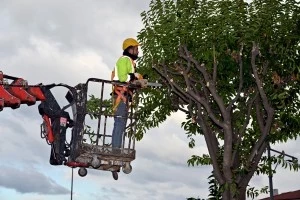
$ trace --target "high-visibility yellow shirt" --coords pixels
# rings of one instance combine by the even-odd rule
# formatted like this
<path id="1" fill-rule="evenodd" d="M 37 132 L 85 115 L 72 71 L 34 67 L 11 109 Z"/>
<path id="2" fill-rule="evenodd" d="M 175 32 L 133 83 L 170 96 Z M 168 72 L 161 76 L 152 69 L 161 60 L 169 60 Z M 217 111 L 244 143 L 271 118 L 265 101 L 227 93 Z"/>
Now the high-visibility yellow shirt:
<path id="1" fill-rule="evenodd" d="M 135 63 L 134 62 L 130 57 L 126 56 L 121 56 L 116 63 L 114 75 L 114 80 L 119 80 L 121 82 L 128 82 L 130 80 L 130 76 L 129 73 L 135 73 L 135 69 L 134 67 Z"/>

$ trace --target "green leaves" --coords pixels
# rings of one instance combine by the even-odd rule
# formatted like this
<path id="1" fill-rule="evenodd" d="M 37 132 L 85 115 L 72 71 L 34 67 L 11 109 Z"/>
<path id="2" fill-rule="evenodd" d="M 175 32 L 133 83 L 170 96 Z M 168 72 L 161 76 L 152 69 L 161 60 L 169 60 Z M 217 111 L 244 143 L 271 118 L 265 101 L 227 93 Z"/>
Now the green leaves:
<path id="1" fill-rule="evenodd" d="M 138 38 L 142 44 L 143 56 L 139 62 L 139 71 L 149 74 L 151 81 L 159 81 L 165 84 L 166 80 L 161 77 L 153 70 L 152 66 L 160 63 L 166 65 L 166 70 L 161 65 L 159 69 L 166 73 L 172 71 L 169 75 L 182 89 L 186 91 L 186 82 L 180 75 L 173 73 L 176 68 L 174 63 L 182 63 L 187 67 L 191 64 L 180 59 L 178 52 L 180 45 L 185 45 L 193 57 L 200 63 L 204 63 L 208 73 L 212 77 L 214 64 L 217 64 L 216 86 L 218 93 L 227 105 L 237 93 L 241 78 L 238 57 L 241 53 L 243 83 L 242 88 L 243 97 L 235 105 L 236 110 L 233 115 L 232 122 L 234 129 L 245 132 L 243 140 L 245 144 L 253 145 L 259 137 L 258 124 L 255 111 L 251 111 L 250 116 L 256 137 L 252 137 L 253 133 L 247 129 L 243 131 L 242 127 L 245 121 L 248 110 L 247 106 L 254 96 L 256 89 L 251 66 L 251 53 L 253 40 L 259 44 L 261 56 L 257 57 L 256 64 L 259 76 L 264 85 L 264 89 L 272 105 L 275 109 L 275 120 L 270 139 L 273 143 L 277 140 L 282 141 L 296 137 L 300 132 L 299 103 L 300 80 L 299 70 L 300 57 L 299 20 L 300 12 L 299 3 L 293 0 L 281 1 L 265 1 L 255 0 L 250 3 L 225 0 L 220 1 L 206 0 L 198 0 L 176 1 L 166 0 L 164 1 L 151 1 L 149 9 L 141 14 L 144 27 L 139 33 Z M 141 123 L 145 126 L 139 130 L 141 135 L 149 128 L 158 126 L 173 111 L 170 105 L 164 104 L 171 101 L 171 88 L 159 90 L 153 90 L 145 92 L 144 100 L 141 107 Z M 203 134 L 201 127 L 188 117 L 186 121 L 182 122 L 182 126 L 190 139 L 197 133 Z M 197 81 L 202 81 L 203 77 L 195 67 L 191 67 L 190 77 Z M 197 87 L 202 94 L 206 88 L 197 83 Z M 215 102 L 208 98 L 209 104 L 217 110 Z M 195 145 L 192 138 L 189 147 Z M 241 45 L 243 45 L 243 51 L 240 53 Z M 283 130 L 285 134 L 277 134 Z M 216 129 L 214 133 L 221 133 Z"/>
<path id="2" fill-rule="evenodd" d="M 112 99 L 106 99 L 101 101 L 101 100 L 93 95 L 90 95 L 90 99 L 87 101 L 87 105 L 86 106 L 87 112 L 91 118 L 91 119 L 98 118 L 99 115 L 102 114 L 109 115 L 107 114 L 112 114 L 113 110 L 112 109 Z"/>
<path id="3" fill-rule="evenodd" d="M 214 157 L 222 175 L 224 167 L 232 169 L 232 179 L 238 179 L 252 173 L 256 170 L 256 166 L 252 166 L 253 152 L 257 152 L 256 145 L 259 141 L 266 142 L 285 142 L 290 139 L 296 139 L 300 133 L 300 55 L 300 2 L 293 0 L 280 1 L 262 0 L 254 0 L 249 3 L 245 1 L 218 0 L 190 0 L 180 1 L 164 0 L 156 1 L 152 0 L 149 9 L 141 14 L 144 27 L 139 33 L 138 38 L 142 44 L 143 57 L 139 61 L 139 72 L 150 74 L 150 81 L 158 81 L 164 84 L 164 88 L 160 90 L 148 90 L 143 92 L 140 113 L 140 139 L 146 130 L 160 125 L 173 111 L 182 110 L 188 115 L 181 125 L 189 140 L 188 146 L 193 149 L 196 145 L 195 138 L 198 134 L 204 135 L 209 149 L 210 156 L 193 156 L 187 163 L 192 166 L 210 164 Z M 267 120 L 274 108 L 274 114 L 270 130 L 266 125 Z M 269 170 L 263 165 L 259 165 L 258 173 L 265 173 Z M 252 57 L 253 44 L 257 45 L 258 56 Z M 229 164 L 221 156 L 226 155 L 231 159 L 231 166 L 224 166 Z M 257 190 L 249 190 L 251 198 L 256 196 Z M 179 96 L 179 100 L 174 101 L 174 93 Z M 229 185 L 226 190 L 235 191 Z M 227 147 L 222 146 L 226 141 Z M 224 123 L 228 125 L 226 131 Z M 285 163 L 286 167 L 292 166 Z"/>
<path id="4" fill-rule="evenodd" d="M 96 134 L 94 130 L 93 131 L 89 125 L 85 125 L 84 129 L 84 133 L 82 134 L 87 135 L 88 135 L 89 139 L 88 143 L 91 144 L 96 144 L 97 142 Z M 82 140 L 85 142 L 87 142 L 85 138 Z"/>
<path id="5" fill-rule="evenodd" d="M 211 164 L 211 160 L 209 156 L 210 155 L 204 154 L 202 156 L 192 155 L 190 159 L 187 162 L 189 167 L 190 166 L 206 165 L 210 165 Z"/>
<path id="6" fill-rule="evenodd" d="M 262 174 L 270 175 L 269 174 L 269 173 L 273 174 L 277 173 L 276 172 L 277 167 L 281 167 L 289 170 L 298 171 L 300 168 L 300 164 L 299 166 L 298 160 L 290 160 L 282 155 L 277 155 L 279 156 L 272 156 L 269 160 L 267 156 L 263 156 L 261 160 L 261 163 L 259 164 L 257 169 L 256 172 L 257 175 Z M 271 165 L 272 171 L 269 170 L 270 166 L 268 165 Z"/>
<path id="7" fill-rule="evenodd" d="M 220 185 L 214 177 L 213 172 L 211 173 L 213 174 L 208 177 L 209 183 L 208 181 L 209 185 L 209 189 L 208 187 L 209 191 L 209 199 L 214 200 L 218 200 L 222 199 L 222 196 L 221 189 Z"/>

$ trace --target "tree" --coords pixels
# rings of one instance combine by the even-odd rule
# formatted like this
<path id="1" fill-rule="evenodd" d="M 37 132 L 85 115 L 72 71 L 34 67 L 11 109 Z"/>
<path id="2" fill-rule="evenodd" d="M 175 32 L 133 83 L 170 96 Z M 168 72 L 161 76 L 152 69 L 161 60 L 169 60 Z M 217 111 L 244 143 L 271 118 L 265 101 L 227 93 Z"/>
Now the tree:
<path id="1" fill-rule="evenodd" d="M 194 137 L 198 134 L 204 135 L 209 155 L 195 155 L 187 162 L 191 165 L 208 164 L 213 165 L 213 174 L 218 184 L 218 190 L 224 200 L 231 199 L 245 199 L 247 186 L 254 173 L 268 173 L 264 164 L 277 161 L 264 159 L 263 154 L 269 143 L 284 142 L 290 139 L 297 139 L 300 133 L 300 83 L 300 58 L 299 54 L 300 46 L 300 3 L 294 0 L 254 0 L 250 3 L 240 0 L 152 0 L 149 9 L 141 14 L 144 27 L 139 33 L 138 38 L 142 45 L 143 56 L 139 62 L 139 71 L 148 74 L 151 79 L 161 81 L 165 87 L 160 90 L 145 89 L 142 94 L 140 110 L 138 139 L 142 138 L 144 132 L 149 128 L 158 126 L 173 112 L 180 110 L 186 113 L 186 121 L 182 122 L 182 126 L 190 140 L 189 145 L 192 149 L 196 145 Z M 292 165 L 296 170 L 299 165 Z"/>

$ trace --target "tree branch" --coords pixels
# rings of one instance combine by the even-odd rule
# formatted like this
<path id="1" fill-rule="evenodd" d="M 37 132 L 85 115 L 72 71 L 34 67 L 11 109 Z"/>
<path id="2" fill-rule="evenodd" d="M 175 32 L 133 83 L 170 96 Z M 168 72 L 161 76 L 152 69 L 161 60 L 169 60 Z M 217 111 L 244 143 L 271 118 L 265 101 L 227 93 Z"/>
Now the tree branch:
<path id="1" fill-rule="evenodd" d="M 242 58 L 243 44 L 242 44 L 240 49 L 238 57 L 239 69 L 239 85 L 236 96 L 235 97 L 230 103 L 227 108 L 227 110 L 231 110 L 234 103 L 240 98 L 240 94 L 242 90 L 243 86 L 243 63 Z"/>
<path id="2" fill-rule="evenodd" d="M 239 176 L 238 180 L 237 178 L 238 185 L 240 185 L 242 187 L 247 187 L 250 180 L 253 176 L 259 163 L 263 153 L 267 146 L 266 142 L 265 144 L 264 142 L 260 149 L 257 153 L 254 160 L 250 163 L 249 168 L 249 169 L 248 173 L 243 176 Z"/>
<path id="3" fill-rule="evenodd" d="M 213 66 L 213 82 L 216 86 L 217 72 L 217 64 L 215 52 L 215 45 L 213 45 L 213 55 L 214 59 Z"/>
<path id="4" fill-rule="evenodd" d="M 255 100 L 255 104 L 256 116 L 258 125 L 261 132 L 262 133 L 263 133 L 264 125 L 263 110 L 261 110 L 260 103 L 260 98 L 256 98 Z"/>
<path id="5" fill-rule="evenodd" d="M 218 148 L 217 139 L 215 134 L 211 133 L 211 131 L 205 120 L 203 119 L 203 115 L 201 112 L 201 108 L 198 107 L 198 115 L 197 113 L 198 118 L 196 120 L 197 122 L 201 127 L 202 128 L 208 149 L 211 159 L 214 170 L 214 174 L 216 179 L 217 179 L 220 184 L 224 184 L 225 182 L 225 180 L 220 169 L 219 164 L 217 159 L 218 157 Z"/>
<path id="6" fill-rule="evenodd" d="M 180 97 L 183 101 L 188 102 L 189 102 L 188 98 L 185 96 L 185 92 L 181 93 L 183 92 L 180 92 L 177 90 L 176 89 L 172 83 L 172 82 L 168 75 L 162 72 L 154 65 L 152 66 L 154 70 L 155 69 L 158 74 L 166 80 L 168 84 L 171 88 L 172 92 L 173 92 Z"/>
<path id="7" fill-rule="evenodd" d="M 226 111 L 224 103 L 222 99 L 217 93 L 215 85 L 212 80 L 211 80 L 209 75 L 205 69 L 203 64 L 200 65 L 191 55 L 187 49 L 186 46 L 182 46 L 182 47 L 184 50 L 185 54 L 180 54 L 180 57 L 184 58 L 186 60 L 190 60 L 194 65 L 202 74 L 206 83 L 206 85 L 212 95 L 218 106 L 223 117 L 226 118 Z"/>
<path id="8" fill-rule="evenodd" d="M 263 89 L 263 87 L 258 75 L 256 64 L 255 65 L 256 56 L 260 54 L 258 44 L 257 46 L 254 42 L 253 44 L 251 60 L 251 64 L 258 91 L 259 91 L 260 97 L 261 98 L 263 107 L 267 114 L 266 119 L 262 119 L 262 121 L 266 122 L 263 124 L 259 118 L 257 120 L 259 124 L 262 134 L 261 136 L 253 148 L 249 157 L 248 162 L 254 162 L 252 161 L 256 154 L 259 153 L 258 151 L 266 140 L 266 138 L 270 131 L 273 119 L 274 113 L 274 109 L 269 105 L 267 97 Z M 260 110 L 259 109 L 258 107 L 256 111 Z"/>
<path id="9" fill-rule="evenodd" d="M 215 115 L 208 103 L 204 100 L 200 96 L 196 94 L 192 91 L 188 90 L 187 93 L 199 102 L 205 109 L 208 115 L 212 120 L 214 123 L 220 127 L 224 128 L 224 123 L 219 120 Z"/>
<path id="10" fill-rule="evenodd" d="M 178 96 L 186 101 L 188 101 L 188 99 L 192 99 L 194 102 L 198 102 L 203 105 L 210 117 L 214 122 L 217 125 L 221 127 L 225 126 L 217 119 L 217 118 L 214 114 L 209 105 L 202 97 L 191 90 L 190 83 L 187 75 L 184 70 L 183 70 L 181 74 L 184 78 L 187 86 L 187 91 L 185 91 L 178 86 L 174 81 L 173 79 L 168 76 L 166 66 L 164 65 L 162 65 L 163 69 L 164 69 L 165 73 L 161 72 L 157 67 L 153 66 L 156 71 L 163 77 L 166 79 L 171 87 L 172 91 L 178 95 Z"/>
<path id="11" fill-rule="evenodd" d="M 203 105 L 203 106 L 206 110 L 209 116 L 213 121 L 216 124 L 221 127 L 223 127 L 223 125 L 215 115 L 210 106 L 208 102 L 209 102 L 207 98 L 205 102 L 205 100 L 199 93 L 197 89 L 193 90 L 194 88 L 194 86 L 191 86 L 191 83 L 189 78 L 185 70 L 182 70 L 181 73 L 184 78 L 187 88 L 186 87 L 187 91 L 186 92 L 194 99 L 198 100 L 199 103 Z"/>
<path id="12" fill-rule="evenodd" d="M 256 93 L 249 103 L 248 106 L 247 112 L 246 119 L 241 130 L 239 132 L 240 138 L 242 138 L 244 133 L 245 133 L 248 123 L 249 124 L 251 112 L 252 107 L 255 101 L 258 97 L 258 93 Z"/>
<path id="13" fill-rule="evenodd" d="M 258 75 L 256 64 L 255 65 L 256 56 L 260 54 L 259 47 L 259 46 L 254 43 L 253 44 L 251 60 L 251 63 L 252 69 L 256 84 L 262 100 L 264 108 L 265 108 L 269 115 L 269 111 L 270 113 L 272 109 L 268 102 L 267 96 L 266 95 L 263 89 L 263 86 L 261 81 Z"/>
<path id="14" fill-rule="evenodd" d="M 237 146 L 235 150 L 233 151 L 232 162 L 231 160 L 232 166 L 233 164 L 237 158 L 236 159 L 237 153 L 239 150 L 238 146 L 239 147 L 242 141 L 242 137 L 244 136 L 246 129 L 247 125 L 249 124 L 250 118 L 252 107 L 256 98 L 258 97 L 258 93 L 257 92 L 251 101 L 249 102 L 247 112 L 246 119 L 241 130 L 239 131 L 238 132 L 238 136 L 237 140 L 235 144 Z"/>

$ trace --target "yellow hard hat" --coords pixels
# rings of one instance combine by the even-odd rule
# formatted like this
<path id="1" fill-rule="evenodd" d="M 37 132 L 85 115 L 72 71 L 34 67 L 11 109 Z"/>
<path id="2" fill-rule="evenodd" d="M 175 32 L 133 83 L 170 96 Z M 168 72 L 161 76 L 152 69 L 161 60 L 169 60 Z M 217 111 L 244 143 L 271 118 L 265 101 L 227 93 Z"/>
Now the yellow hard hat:
<path id="1" fill-rule="evenodd" d="M 129 46 L 137 46 L 141 45 L 137 42 L 138 41 L 132 38 L 128 38 L 124 40 L 123 45 L 123 50 L 127 49 Z"/>

